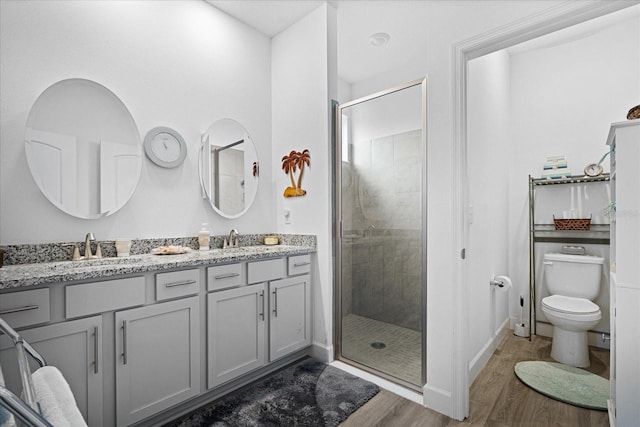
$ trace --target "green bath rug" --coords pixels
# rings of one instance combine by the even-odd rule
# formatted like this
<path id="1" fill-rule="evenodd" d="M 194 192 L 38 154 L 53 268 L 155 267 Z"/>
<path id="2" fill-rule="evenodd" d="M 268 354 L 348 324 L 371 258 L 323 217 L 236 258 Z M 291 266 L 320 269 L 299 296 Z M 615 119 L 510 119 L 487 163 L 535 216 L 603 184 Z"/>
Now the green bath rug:
<path id="1" fill-rule="evenodd" d="M 554 362 L 538 361 L 524 361 L 516 364 L 514 370 L 517 377 L 525 384 L 538 392 L 556 400 L 577 406 L 597 410 L 607 410 L 607 401 L 610 395 L 610 385 L 609 380 L 582 369 Z"/>

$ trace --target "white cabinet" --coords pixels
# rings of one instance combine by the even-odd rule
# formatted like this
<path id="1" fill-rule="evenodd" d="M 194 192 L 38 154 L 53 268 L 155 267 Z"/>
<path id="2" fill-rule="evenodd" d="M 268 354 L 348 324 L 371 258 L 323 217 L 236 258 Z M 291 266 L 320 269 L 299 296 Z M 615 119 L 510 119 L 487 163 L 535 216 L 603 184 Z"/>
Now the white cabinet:
<path id="1" fill-rule="evenodd" d="M 103 367 L 102 346 L 102 316 L 93 317 L 19 331 L 20 335 L 36 349 L 45 359 L 48 365 L 57 367 L 62 373 L 69 384 L 81 413 L 90 426 L 103 426 Z M 2 337 L 0 344 L 0 360 L 7 385 L 13 390 L 21 390 L 16 359 L 15 350 L 6 337 Z M 38 367 L 34 363 L 31 367 L 32 372 Z"/>
<path id="2" fill-rule="evenodd" d="M 123 311 L 115 313 L 116 343 L 116 409 L 117 425 L 122 426 L 129 425 L 192 397 L 200 394 L 200 331 L 199 298 L 196 296 Z"/>
<path id="3" fill-rule="evenodd" d="M 612 300 L 611 351 L 611 396 L 609 413 L 612 426 L 637 426 L 640 419 L 640 406 L 637 401 L 640 394 L 640 364 L 638 356 L 640 352 L 640 335 L 637 328 L 640 323 L 640 238 L 640 162 L 640 119 L 612 124 L 607 142 L 612 148 L 611 160 L 612 198 L 615 203 L 615 213 L 611 225 L 611 296 Z"/>
<path id="4" fill-rule="evenodd" d="M 270 302 L 269 336 L 270 352 L 270 361 L 275 360 L 311 344 L 311 288 L 309 275 L 303 275 L 269 282 Z"/>
<path id="5" fill-rule="evenodd" d="M 207 294 L 208 378 L 208 388 L 214 387 L 262 366 L 266 363 L 265 355 L 266 323 L 265 315 L 266 307 L 264 284 L 260 284 Z"/>

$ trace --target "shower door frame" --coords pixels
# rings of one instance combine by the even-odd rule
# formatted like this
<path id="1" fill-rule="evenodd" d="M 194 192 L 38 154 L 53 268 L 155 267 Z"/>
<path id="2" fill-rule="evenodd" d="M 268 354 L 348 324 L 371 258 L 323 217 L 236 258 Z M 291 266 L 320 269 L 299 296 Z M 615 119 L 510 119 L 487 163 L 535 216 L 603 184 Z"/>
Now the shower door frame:
<path id="1" fill-rule="evenodd" d="M 333 244 L 335 257 L 334 265 L 334 359 L 342 362 L 390 381 L 417 392 L 422 393 L 424 384 L 426 384 L 427 346 L 427 181 L 427 78 L 425 77 L 404 84 L 341 104 L 334 103 L 334 138 L 333 150 L 334 172 L 333 176 L 334 232 Z M 422 191 L 421 240 L 422 252 L 421 267 L 422 271 L 421 282 L 421 385 L 416 385 L 381 371 L 342 356 L 342 231 L 342 135 L 342 113 L 343 109 L 417 86 L 421 87 L 421 133 L 422 159 L 421 164 L 422 172 L 421 181 Z"/>

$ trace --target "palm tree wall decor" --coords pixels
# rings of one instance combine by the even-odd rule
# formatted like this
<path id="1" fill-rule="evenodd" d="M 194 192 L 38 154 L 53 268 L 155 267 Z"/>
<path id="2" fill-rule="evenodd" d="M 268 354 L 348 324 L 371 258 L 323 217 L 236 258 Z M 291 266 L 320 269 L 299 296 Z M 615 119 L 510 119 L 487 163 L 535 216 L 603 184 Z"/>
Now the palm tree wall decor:
<path id="1" fill-rule="evenodd" d="M 282 168 L 285 174 L 289 175 L 291 182 L 291 186 L 286 188 L 284 192 L 284 197 L 293 197 L 304 196 L 307 191 L 301 188 L 301 183 L 305 165 L 310 167 L 310 154 L 308 149 L 306 149 L 300 153 L 293 150 L 282 158 Z M 299 174 L 296 181 L 293 175 L 299 170 Z"/>

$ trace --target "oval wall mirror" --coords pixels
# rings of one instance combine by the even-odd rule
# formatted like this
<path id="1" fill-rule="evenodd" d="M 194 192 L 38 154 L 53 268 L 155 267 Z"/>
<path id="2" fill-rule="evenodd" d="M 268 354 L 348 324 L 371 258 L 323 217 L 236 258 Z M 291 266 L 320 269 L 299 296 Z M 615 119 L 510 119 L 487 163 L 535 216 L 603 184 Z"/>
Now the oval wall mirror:
<path id="1" fill-rule="evenodd" d="M 87 219 L 94 219 L 110 215 L 123 207 L 133 194 L 140 176 L 142 165 L 142 146 L 137 127 L 129 111 L 119 98 L 107 88 L 90 80 L 80 79 L 69 79 L 55 83 L 44 91 L 35 102 L 28 116 L 25 133 L 26 158 L 32 175 L 39 188 L 48 200 L 61 210 L 75 217 Z"/>
<path id="2" fill-rule="evenodd" d="M 249 209 L 257 193 L 259 178 L 259 164 L 256 148 L 247 130 L 238 122 L 232 119 L 222 119 L 213 123 L 203 135 L 200 153 L 200 176 L 202 189 L 212 208 L 222 216 L 228 218 L 237 218 Z"/>

